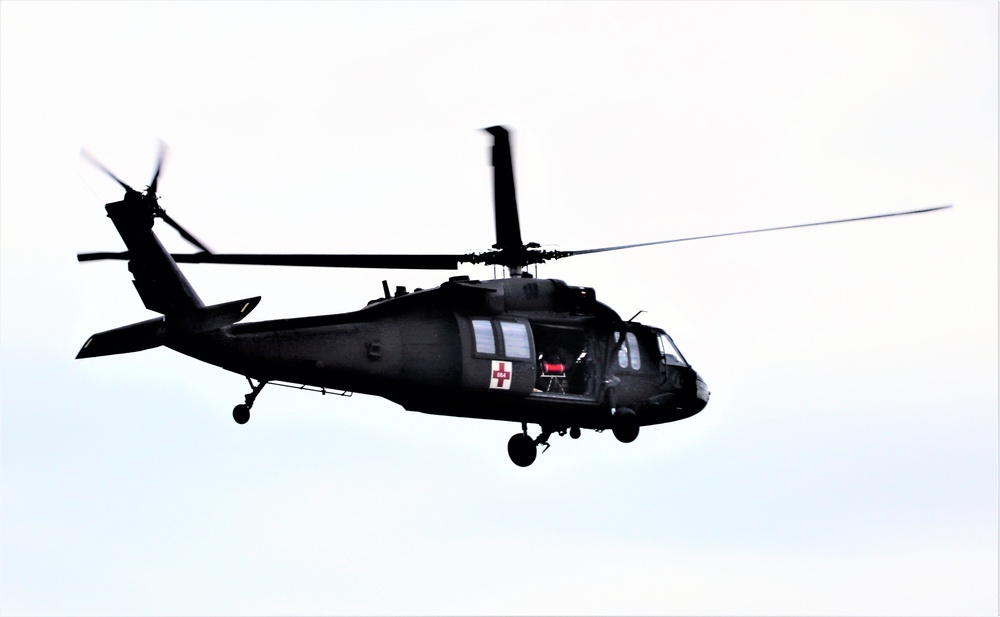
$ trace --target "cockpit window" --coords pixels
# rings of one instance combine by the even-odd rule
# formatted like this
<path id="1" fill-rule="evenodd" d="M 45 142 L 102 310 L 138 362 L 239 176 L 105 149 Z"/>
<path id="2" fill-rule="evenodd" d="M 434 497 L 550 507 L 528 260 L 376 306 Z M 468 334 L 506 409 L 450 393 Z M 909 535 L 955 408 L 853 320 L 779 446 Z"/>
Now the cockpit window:
<path id="1" fill-rule="evenodd" d="M 664 333 L 659 333 L 657 337 L 660 351 L 664 364 L 672 366 L 687 366 L 679 351 L 673 343 L 669 336 Z"/>

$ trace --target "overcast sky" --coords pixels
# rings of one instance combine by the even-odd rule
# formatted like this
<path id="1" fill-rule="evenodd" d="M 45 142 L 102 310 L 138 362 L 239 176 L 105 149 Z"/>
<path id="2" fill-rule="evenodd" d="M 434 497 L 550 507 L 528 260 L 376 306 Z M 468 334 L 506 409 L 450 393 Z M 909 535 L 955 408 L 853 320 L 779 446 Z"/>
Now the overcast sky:
<path id="1" fill-rule="evenodd" d="M 0 6 L 0 474 L 0 610 L 5 614 L 996 614 L 998 610 L 998 176 L 998 11 L 996 2 L 848 3 L 192 3 L 2 2 Z M 952 210 L 910 217 L 589 255 L 544 265 L 538 275 L 596 288 L 599 301 L 669 331 L 714 393 L 706 411 L 683 422 L 644 429 L 632 445 L 587 430 L 578 441 L 560 438 L 526 470 L 510 463 L 504 446 L 517 425 L 410 413 L 385 400 L 265 389 L 247 426 L 235 425 L 230 411 L 247 391 L 245 379 L 164 349 L 77 362 L 73 356 L 92 333 L 154 317 L 142 307 L 123 262 L 78 264 L 76 252 L 123 249 L 102 205 L 121 198 L 121 188 L 78 156 L 84 146 L 133 187 L 149 183 L 160 139 L 170 150 L 159 185 L 164 208 L 214 250 L 232 252 L 467 252 L 494 243 L 487 126 L 510 126 L 523 238 L 570 250 L 954 204 Z M 432 288 L 448 273 L 201 266 L 183 268 L 206 304 L 263 295 L 252 320 L 356 310 L 390 284 Z M 188 249 L 174 231 L 157 227 L 169 249 Z M 460 273 L 492 279 L 493 269 L 467 265 Z"/>

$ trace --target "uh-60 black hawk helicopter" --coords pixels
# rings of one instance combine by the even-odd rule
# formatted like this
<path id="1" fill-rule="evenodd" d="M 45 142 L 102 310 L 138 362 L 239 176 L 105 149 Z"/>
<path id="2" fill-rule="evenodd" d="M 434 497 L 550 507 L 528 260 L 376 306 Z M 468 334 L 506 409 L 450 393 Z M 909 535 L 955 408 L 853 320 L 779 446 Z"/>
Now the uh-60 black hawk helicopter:
<path id="1" fill-rule="evenodd" d="M 507 442 L 510 459 L 519 466 L 529 466 L 553 433 L 579 438 L 582 429 L 609 430 L 625 444 L 637 438 L 640 427 L 682 420 L 700 412 L 710 400 L 708 387 L 663 329 L 624 319 L 596 298 L 594 289 L 530 276 L 526 267 L 571 256 L 690 240 L 914 214 L 951 207 L 943 206 L 863 217 L 574 251 L 547 250 L 521 240 L 508 130 L 491 126 L 496 245 L 483 253 L 405 255 L 215 254 L 177 223 L 158 204 L 156 192 L 163 154 L 145 193 L 136 191 L 95 160 L 90 160 L 125 189 L 124 200 L 106 204 L 106 210 L 128 249 L 125 253 L 80 253 L 78 260 L 125 259 L 144 307 L 161 315 L 153 319 L 95 334 L 86 341 L 77 359 L 125 353 L 163 346 L 246 377 L 252 390 L 232 412 L 236 423 L 246 423 L 256 398 L 267 383 L 345 394 L 355 392 L 384 397 L 414 412 L 518 422 L 522 428 Z M 393 295 L 383 280 L 384 295 L 355 312 L 239 324 L 261 300 L 259 296 L 206 307 L 176 264 L 201 263 L 364 268 L 456 270 L 461 263 L 503 266 L 510 277 L 484 281 L 456 275 L 436 288 L 409 292 L 398 286 Z M 189 254 L 169 254 L 152 231 L 154 219 L 162 219 L 201 251 Z M 527 424 L 538 424 L 542 432 L 532 439 Z"/>

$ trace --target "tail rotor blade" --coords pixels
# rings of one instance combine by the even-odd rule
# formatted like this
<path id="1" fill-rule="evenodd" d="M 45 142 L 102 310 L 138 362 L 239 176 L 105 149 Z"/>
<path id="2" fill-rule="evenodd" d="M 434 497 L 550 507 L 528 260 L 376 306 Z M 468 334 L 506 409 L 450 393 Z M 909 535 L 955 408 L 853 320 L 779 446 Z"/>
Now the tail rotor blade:
<path id="1" fill-rule="evenodd" d="M 113 173 L 85 149 L 81 149 L 81 156 L 89 162 L 114 180 L 128 192 L 131 193 L 138 193 L 136 191 Z"/>
<path id="2" fill-rule="evenodd" d="M 160 209 L 160 210 L 157 216 L 169 225 L 178 231 L 183 238 L 199 249 L 207 253 L 213 252 L 208 248 L 167 214 L 164 210 Z M 154 178 L 154 185 L 155 183 L 155 176 Z"/>
<path id="3" fill-rule="evenodd" d="M 161 141 L 155 170 L 150 184 L 147 190 L 151 194 L 156 195 L 158 180 L 167 152 L 167 147 L 165 143 Z"/>

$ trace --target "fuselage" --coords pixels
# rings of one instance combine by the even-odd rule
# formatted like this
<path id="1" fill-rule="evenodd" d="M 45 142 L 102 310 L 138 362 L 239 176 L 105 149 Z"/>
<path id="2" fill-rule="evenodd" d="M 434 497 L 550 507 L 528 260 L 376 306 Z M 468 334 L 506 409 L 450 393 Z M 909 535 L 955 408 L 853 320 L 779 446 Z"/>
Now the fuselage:
<path id="1" fill-rule="evenodd" d="M 708 389 L 662 330 L 623 320 L 613 310 L 595 299 L 593 289 L 569 286 L 559 280 L 522 277 L 474 282 L 465 277 L 454 277 L 439 287 L 380 298 L 359 311 L 321 316 L 235 324 L 206 333 L 180 333 L 170 337 L 167 347 L 260 381 L 279 381 L 374 395 L 394 401 L 409 410 L 434 414 L 535 423 L 548 427 L 608 429 L 615 407 L 635 409 L 641 424 L 656 424 L 686 418 L 701 410 L 708 401 Z"/>

